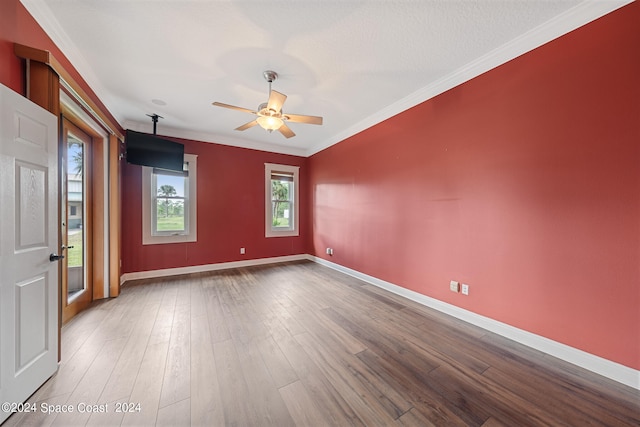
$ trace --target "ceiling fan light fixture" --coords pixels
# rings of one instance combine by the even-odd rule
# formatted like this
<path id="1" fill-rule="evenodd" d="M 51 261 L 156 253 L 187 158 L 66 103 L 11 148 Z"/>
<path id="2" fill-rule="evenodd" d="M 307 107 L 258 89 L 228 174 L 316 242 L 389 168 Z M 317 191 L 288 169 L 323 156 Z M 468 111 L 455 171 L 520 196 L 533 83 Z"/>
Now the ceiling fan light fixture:
<path id="1" fill-rule="evenodd" d="M 259 105 L 257 110 L 253 110 L 228 104 L 217 102 L 213 102 L 214 106 L 222 107 L 255 115 L 257 118 L 236 128 L 237 131 L 244 131 L 257 125 L 270 132 L 277 130 L 288 139 L 296 135 L 285 123 L 285 121 L 319 125 L 322 125 L 323 117 L 294 114 L 284 115 L 282 111 L 283 104 L 288 97 L 284 94 L 271 89 L 271 84 L 278 76 L 276 72 L 268 70 L 262 74 L 269 84 L 269 97 L 267 102 Z"/>
<path id="2" fill-rule="evenodd" d="M 284 123 L 282 119 L 278 117 L 270 116 L 259 116 L 256 120 L 260 126 L 264 129 L 268 131 L 278 130 Z"/>

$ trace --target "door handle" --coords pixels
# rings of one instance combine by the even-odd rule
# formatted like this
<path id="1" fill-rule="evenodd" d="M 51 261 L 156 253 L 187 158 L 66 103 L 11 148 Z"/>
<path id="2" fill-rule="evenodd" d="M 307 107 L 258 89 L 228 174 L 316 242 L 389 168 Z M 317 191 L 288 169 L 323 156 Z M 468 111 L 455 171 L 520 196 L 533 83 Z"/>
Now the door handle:
<path id="1" fill-rule="evenodd" d="M 51 253 L 49 257 L 50 262 L 53 262 L 58 261 L 64 259 L 64 255 L 58 255 L 54 253 Z"/>
<path id="2" fill-rule="evenodd" d="M 69 246 L 62 245 L 61 250 L 69 249 L 73 249 L 74 247 L 73 245 Z"/>

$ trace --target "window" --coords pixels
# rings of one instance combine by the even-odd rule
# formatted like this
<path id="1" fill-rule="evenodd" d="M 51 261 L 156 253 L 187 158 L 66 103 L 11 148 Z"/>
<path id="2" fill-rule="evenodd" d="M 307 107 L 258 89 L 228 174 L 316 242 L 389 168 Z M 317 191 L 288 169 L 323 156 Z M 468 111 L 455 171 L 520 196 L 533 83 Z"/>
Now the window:
<path id="1" fill-rule="evenodd" d="M 189 154 L 184 154 L 184 171 L 180 172 L 148 167 L 143 167 L 143 244 L 159 244 L 197 241 L 197 193 L 196 189 L 197 167 L 197 156 Z"/>
<path id="2" fill-rule="evenodd" d="M 266 163 L 265 168 L 265 237 L 295 236 L 299 236 L 298 223 L 299 218 L 298 205 L 298 177 L 299 167 Z"/>

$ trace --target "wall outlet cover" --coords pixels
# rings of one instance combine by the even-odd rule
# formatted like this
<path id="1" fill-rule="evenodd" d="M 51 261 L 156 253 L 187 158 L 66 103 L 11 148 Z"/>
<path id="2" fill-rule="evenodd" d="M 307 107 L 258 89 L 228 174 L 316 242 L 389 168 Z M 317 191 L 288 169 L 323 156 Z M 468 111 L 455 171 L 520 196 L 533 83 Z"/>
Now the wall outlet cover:
<path id="1" fill-rule="evenodd" d="M 453 292 L 459 292 L 459 283 L 456 281 L 452 280 L 451 282 L 450 280 L 450 290 Z"/>

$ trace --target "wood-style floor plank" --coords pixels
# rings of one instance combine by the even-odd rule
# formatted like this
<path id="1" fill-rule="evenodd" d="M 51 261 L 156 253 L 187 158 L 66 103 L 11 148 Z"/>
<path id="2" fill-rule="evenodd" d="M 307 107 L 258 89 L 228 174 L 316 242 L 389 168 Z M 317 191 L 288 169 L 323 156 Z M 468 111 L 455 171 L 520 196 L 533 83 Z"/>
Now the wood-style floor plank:
<path id="1" fill-rule="evenodd" d="M 177 304 L 173 320 L 166 364 L 163 378 L 162 391 L 159 404 L 161 408 L 184 400 L 190 398 L 190 323 L 191 317 L 189 299 L 187 304 Z M 189 289 L 188 285 L 183 288 Z"/>
<path id="2" fill-rule="evenodd" d="M 139 405 L 139 411 L 137 408 L 130 412 L 126 412 L 123 419 L 122 425 L 132 426 L 147 425 L 152 425 L 156 422 L 163 379 L 163 375 L 169 344 L 168 342 L 159 342 L 148 346 L 141 364 L 140 369 L 137 375 L 135 384 L 130 397 L 130 402 L 135 405 Z"/>
<path id="3" fill-rule="evenodd" d="M 213 346 L 209 329 L 209 323 L 206 315 L 192 316 L 191 320 L 190 379 L 190 418 L 192 425 L 204 425 L 211 426 L 224 425 L 224 405 L 221 397 L 222 393 L 213 355 Z"/>
<path id="4" fill-rule="evenodd" d="M 118 358 L 126 344 L 126 338 L 119 338 L 112 340 L 108 340 L 102 348 L 99 355 L 94 360 L 94 361 L 65 403 L 67 405 L 72 405 L 79 410 L 72 413 L 63 413 L 57 415 L 52 425 L 57 426 L 85 425 L 92 413 L 85 411 L 86 407 L 93 408 L 94 405 L 98 406 L 100 396 L 112 372 Z"/>
<path id="5" fill-rule="evenodd" d="M 316 404 L 314 400 L 307 392 L 301 381 L 295 381 L 295 382 L 278 389 L 296 425 L 301 426 L 323 426 L 330 425 L 329 421 L 325 416 L 322 410 Z"/>
<path id="6" fill-rule="evenodd" d="M 134 330 L 132 330 L 125 347 L 116 364 L 99 400 L 105 402 L 114 402 L 122 398 L 127 398 L 131 395 L 148 343 L 157 316 L 159 311 L 159 304 L 146 304 L 139 309 L 141 315 Z"/>
<path id="7" fill-rule="evenodd" d="M 183 425 L 191 425 L 191 408 L 190 399 L 186 399 L 173 403 L 160 409 L 159 408 L 156 425 L 161 426 L 173 427 Z M 206 424 L 197 424 L 200 425 L 208 425 Z"/>
<path id="8" fill-rule="evenodd" d="M 298 380 L 298 378 L 290 364 L 278 346 L 273 337 L 270 336 L 255 343 L 265 366 L 272 380 L 275 387 L 279 389 Z"/>
<path id="9" fill-rule="evenodd" d="M 221 396 L 223 406 L 225 423 L 229 425 L 239 426 L 252 425 L 251 421 L 258 418 L 252 403 L 245 398 L 249 395 L 249 390 L 242 373 L 242 368 L 238 360 L 238 355 L 232 340 L 229 340 L 221 342 L 215 343 L 213 347 L 213 353 L 215 358 L 216 370 L 220 384 L 224 384 L 224 390 Z"/>
<path id="10" fill-rule="evenodd" d="M 418 412 L 431 423 L 436 425 L 461 426 L 467 425 L 456 413 L 448 401 L 436 392 L 425 379 L 414 376 L 414 372 L 397 363 L 391 359 L 378 355 L 375 351 L 365 350 L 357 355 L 364 364 L 377 373 L 394 389 L 401 390 L 403 394 Z"/>
<path id="11" fill-rule="evenodd" d="M 399 418 L 400 425 L 407 427 L 439 427 L 428 419 L 415 408 L 408 411 Z"/>
<path id="12" fill-rule="evenodd" d="M 358 377 L 354 376 L 344 364 L 320 343 L 312 338 L 309 333 L 295 335 L 296 339 L 315 364 L 319 366 L 324 376 L 329 379 L 332 385 L 345 400 L 363 423 L 367 426 L 378 426 L 393 425 L 397 415 L 397 410 L 388 410 L 388 405 L 381 401 L 380 396 L 363 386 Z"/>
<path id="13" fill-rule="evenodd" d="M 118 298 L 99 302 L 64 326 L 62 337 L 62 361 L 57 373 L 28 400 L 33 404 L 72 405 L 77 411 L 70 414 L 21 413 L 12 415 L 3 426 L 95 426 L 146 425 L 241 426 L 517 426 L 558 425 L 640 426 L 640 392 L 557 359 L 315 263 L 297 262 L 146 280 L 126 284 Z M 107 405 L 108 412 L 78 413 L 79 405 Z"/>

